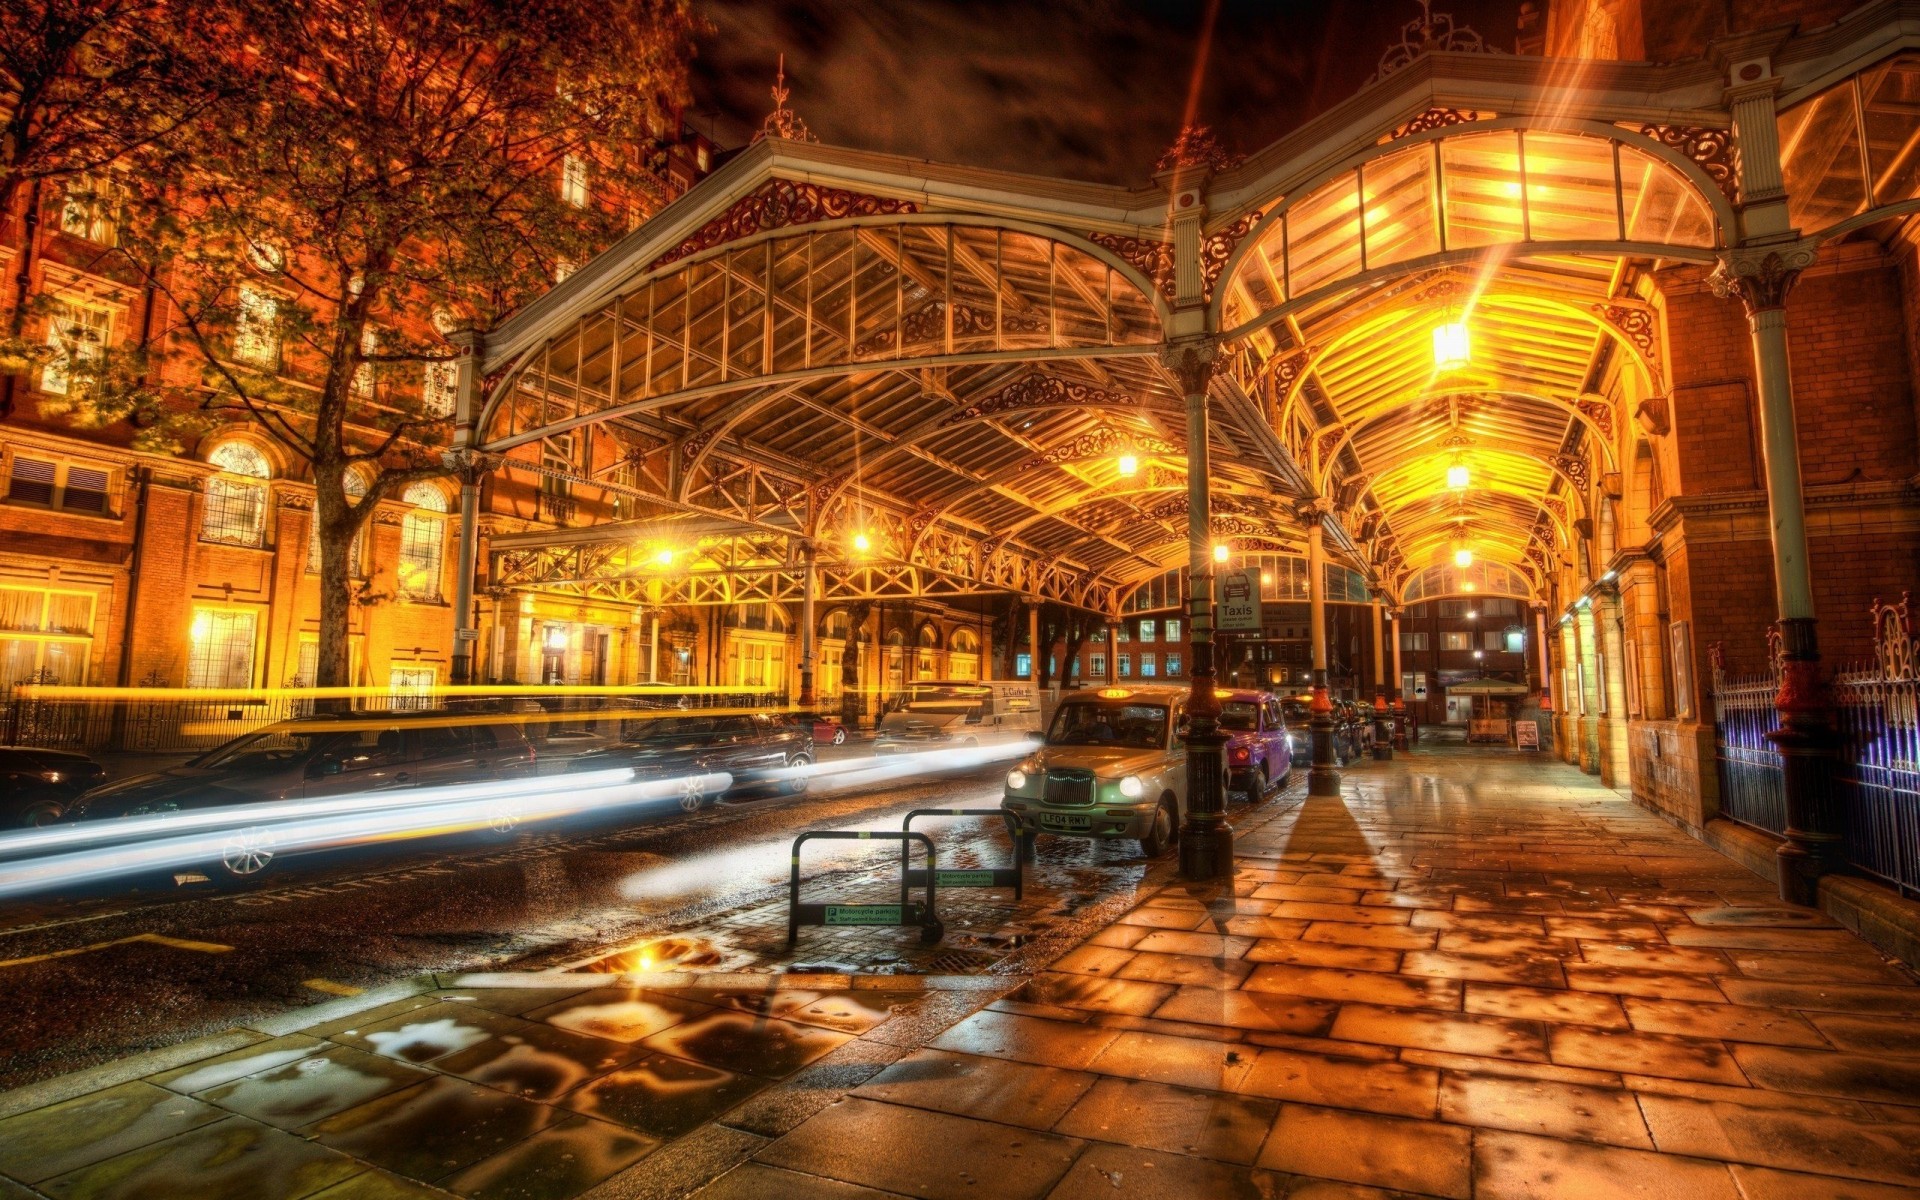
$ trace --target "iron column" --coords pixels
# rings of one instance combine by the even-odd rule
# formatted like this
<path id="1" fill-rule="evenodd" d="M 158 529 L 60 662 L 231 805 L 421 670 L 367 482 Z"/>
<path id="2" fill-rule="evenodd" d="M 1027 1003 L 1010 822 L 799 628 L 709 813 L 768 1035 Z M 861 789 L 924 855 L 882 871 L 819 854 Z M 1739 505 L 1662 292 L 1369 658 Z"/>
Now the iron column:
<path id="1" fill-rule="evenodd" d="M 1393 755 L 1392 739 L 1385 678 L 1385 628 L 1383 604 L 1377 593 L 1372 603 L 1373 617 L 1373 647 L 1375 686 L 1374 711 L 1375 741 L 1373 757 L 1377 760 L 1390 760 Z"/>
<path id="2" fill-rule="evenodd" d="M 1409 750 L 1407 731 L 1405 698 L 1403 690 L 1404 678 L 1402 671 L 1400 625 L 1401 609 L 1390 609 L 1391 634 L 1392 674 L 1390 682 L 1393 707 L 1393 738 L 1396 749 Z"/>
<path id="3" fill-rule="evenodd" d="M 1312 690 L 1311 716 L 1312 754 L 1308 791 L 1309 796 L 1340 796 L 1341 781 L 1335 755 L 1333 709 L 1328 688 L 1328 667 L 1323 510 L 1316 504 L 1305 509 L 1308 543 Z"/>
<path id="4" fill-rule="evenodd" d="M 1748 313 L 1755 362 L 1782 662 L 1776 705 L 1781 727 L 1769 737 L 1781 751 L 1786 819 L 1785 838 L 1777 850 L 1780 896 L 1791 903 L 1814 904 L 1820 876 L 1837 868 L 1845 858 L 1831 698 L 1821 668 L 1811 584 L 1786 323 L 1786 298 L 1799 276 L 1816 259 L 1817 246 L 1804 240 L 1729 252 L 1712 278 L 1717 293 L 1739 297 Z"/>
<path id="5" fill-rule="evenodd" d="M 811 709 L 816 705 L 815 684 L 816 655 L 815 640 L 815 603 L 817 587 L 816 551 L 813 543 L 807 542 L 804 547 L 800 679 L 799 704 L 802 708 Z"/>
<path id="6" fill-rule="evenodd" d="M 1188 547 L 1188 633 L 1192 662 L 1187 712 L 1189 725 L 1186 736 L 1187 814 L 1179 829 L 1181 877 L 1191 880 L 1210 880 L 1230 877 L 1233 870 L 1233 831 L 1226 819 L 1225 735 L 1220 731 L 1213 635 L 1213 568 L 1209 481 L 1209 420 L 1207 393 L 1216 363 L 1217 345 L 1204 338 L 1169 346 L 1166 361 L 1185 395 L 1187 423 Z"/>

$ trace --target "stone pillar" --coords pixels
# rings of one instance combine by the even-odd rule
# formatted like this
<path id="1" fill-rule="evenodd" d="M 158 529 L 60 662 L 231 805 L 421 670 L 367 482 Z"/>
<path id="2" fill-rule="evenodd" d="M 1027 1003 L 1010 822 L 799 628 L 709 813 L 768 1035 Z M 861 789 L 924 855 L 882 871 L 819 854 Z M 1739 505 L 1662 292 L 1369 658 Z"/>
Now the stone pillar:
<path id="1" fill-rule="evenodd" d="M 1375 741 L 1373 755 L 1376 760 L 1391 760 L 1393 753 L 1390 720 L 1388 712 L 1385 673 L 1385 636 L 1384 605 L 1377 592 L 1372 604 L 1373 620 L 1373 646 L 1375 695 L 1373 703 L 1375 719 Z"/>
<path id="2" fill-rule="evenodd" d="M 1207 393 L 1216 363 L 1217 346 L 1205 338 L 1175 343 L 1166 351 L 1166 361 L 1185 395 L 1187 420 L 1188 544 L 1188 640 L 1192 657 L 1187 715 L 1187 814 L 1180 830 L 1180 872 L 1189 881 L 1229 878 L 1233 870 L 1233 829 L 1226 820 L 1225 735 L 1220 731 L 1213 638 L 1213 568 L 1209 481 L 1209 421 Z"/>
<path id="3" fill-rule="evenodd" d="M 803 547 L 804 563 L 800 647 L 800 679 L 798 703 L 802 709 L 812 709 L 817 703 L 815 687 L 816 657 L 816 625 L 815 607 L 818 584 L 815 546 L 810 542 Z"/>
<path id="4" fill-rule="evenodd" d="M 1714 276 L 1715 292 L 1740 298 L 1747 310 L 1753 347 L 1772 545 L 1777 621 L 1782 646 L 1781 685 L 1776 700 L 1781 726 L 1770 738 L 1782 753 L 1786 835 L 1778 850 L 1780 895 L 1790 903 L 1813 904 L 1820 877 L 1845 861 L 1832 702 L 1821 666 L 1812 595 L 1784 302 L 1799 275 L 1817 256 L 1813 243 L 1794 241 L 1728 252 Z"/>
<path id="5" fill-rule="evenodd" d="M 1302 519 L 1307 528 L 1312 669 L 1311 735 L 1312 753 L 1308 791 L 1309 796 L 1340 796 L 1341 778 L 1335 755 L 1333 710 L 1328 687 L 1328 654 L 1325 586 L 1324 509 L 1318 505 L 1309 505 L 1302 510 Z"/>
<path id="6" fill-rule="evenodd" d="M 1039 601 L 1031 598 L 1028 602 L 1028 614 L 1029 666 L 1028 681 L 1034 689 L 1036 705 L 1040 704 L 1039 685 L 1042 659 L 1040 642 L 1041 630 Z"/>

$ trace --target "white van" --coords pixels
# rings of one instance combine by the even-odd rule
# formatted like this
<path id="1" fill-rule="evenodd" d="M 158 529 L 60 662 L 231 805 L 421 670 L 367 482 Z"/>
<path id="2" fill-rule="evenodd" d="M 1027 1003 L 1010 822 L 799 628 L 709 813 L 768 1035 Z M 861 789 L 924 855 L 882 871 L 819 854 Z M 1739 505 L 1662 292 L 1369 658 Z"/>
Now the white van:
<path id="1" fill-rule="evenodd" d="M 901 707 L 882 718 L 873 744 L 876 754 L 902 753 L 951 746 L 972 746 L 1031 740 L 1041 729 L 1040 705 L 1031 681 L 922 680 L 909 684 Z"/>

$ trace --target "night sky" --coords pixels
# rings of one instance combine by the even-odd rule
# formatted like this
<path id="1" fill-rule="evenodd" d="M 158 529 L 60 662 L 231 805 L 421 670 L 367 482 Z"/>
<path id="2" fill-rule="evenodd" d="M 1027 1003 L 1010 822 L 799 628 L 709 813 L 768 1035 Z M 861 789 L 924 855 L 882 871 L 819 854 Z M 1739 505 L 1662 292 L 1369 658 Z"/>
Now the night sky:
<path id="1" fill-rule="evenodd" d="M 1141 185 L 1180 126 L 1208 5 L 1202 0 L 698 0 L 715 32 L 703 40 L 695 66 L 696 105 L 689 120 L 724 147 L 743 146 L 768 110 L 776 56 L 786 53 L 792 106 L 824 142 L 954 162 L 1129 185 Z M 1199 121 L 1211 125 L 1231 149 L 1250 153 L 1359 89 L 1420 6 L 1413 0 L 1222 0 L 1199 99 Z M 1519 0 L 1437 0 L 1501 49 L 1511 51 Z"/>

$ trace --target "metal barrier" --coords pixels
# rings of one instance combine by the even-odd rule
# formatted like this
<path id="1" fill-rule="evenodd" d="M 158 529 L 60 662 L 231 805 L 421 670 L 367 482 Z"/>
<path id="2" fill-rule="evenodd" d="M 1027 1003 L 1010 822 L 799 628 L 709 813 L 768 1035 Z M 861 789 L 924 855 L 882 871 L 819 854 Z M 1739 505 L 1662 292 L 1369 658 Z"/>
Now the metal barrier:
<path id="1" fill-rule="evenodd" d="M 938 872 L 934 842 L 925 834 L 909 831 L 808 831 L 797 836 L 792 844 L 787 947 L 796 945 L 800 926 L 918 926 L 921 930 L 920 941 L 927 946 L 937 944 L 944 935 L 944 927 L 937 914 L 935 900 Z M 803 903 L 799 899 L 801 879 L 801 846 L 809 840 L 877 840 L 902 841 L 903 867 L 908 843 L 919 841 L 926 849 L 925 903 L 909 901 L 910 888 L 903 874 L 898 905 Z"/>
<path id="2" fill-rule="evenodd" d="M 909 889 L 926 884 L 929 870 L 935 875 L 938 886 L 945 888 L 1012 888 L 1016 902 L 1024 897 L 1024 863 L 1030 860 L 1021 853 L 1023 838 L 1030 839 L 1033 835 L 1015 827 L 1004 809 L 919 809 L 910 811 L 903 819 L 902 831 L 908 830 L 914 818 L 926 816 L 969 817 L 999 817 L 1008 825 L 1013 847 L 1013 865 L 1009 867 L 968 869 L 960 868 L 934 870 L 930 864 L 928 868 L 912 868 L 908 865 L 909 845 L 902 843 L 903 887 Z"/>

